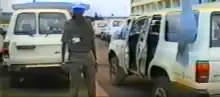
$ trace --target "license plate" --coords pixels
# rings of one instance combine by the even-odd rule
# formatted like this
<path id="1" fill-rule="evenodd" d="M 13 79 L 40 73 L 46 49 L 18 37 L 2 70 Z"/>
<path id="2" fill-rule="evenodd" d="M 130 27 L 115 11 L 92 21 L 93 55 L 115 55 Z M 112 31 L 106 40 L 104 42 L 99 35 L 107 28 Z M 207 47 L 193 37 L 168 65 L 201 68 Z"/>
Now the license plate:
<path id="1" fill-rule="evenodd" d="M 27 65 L 24 67 L 29 68 L 33 68 L 46 67 L 60 67 L 62 65 L 58 64 L 38 64 L 36 65 Z"/>

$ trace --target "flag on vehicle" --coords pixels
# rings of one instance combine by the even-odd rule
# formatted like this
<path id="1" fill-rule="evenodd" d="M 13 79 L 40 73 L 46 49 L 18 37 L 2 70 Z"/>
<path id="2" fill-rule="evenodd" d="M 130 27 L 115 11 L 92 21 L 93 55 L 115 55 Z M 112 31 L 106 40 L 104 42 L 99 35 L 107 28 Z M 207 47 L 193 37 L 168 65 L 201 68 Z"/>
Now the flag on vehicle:
<path id="1" fill-rule="evenodd" d="M 181 27 L 182 27 L 181 30 L 181 34 L 180 32 L 178 43 L 179 43 L 178 46 L 177 61 L 182 65 L 187 66 L 189 63 L 189 43 L 193 43 L 195 41 L 197 34 L 197 25 L 196 21 L 195 14 L 192 8 L 192 0 L 181 0 L 182 11 L 180 19 Z"/>

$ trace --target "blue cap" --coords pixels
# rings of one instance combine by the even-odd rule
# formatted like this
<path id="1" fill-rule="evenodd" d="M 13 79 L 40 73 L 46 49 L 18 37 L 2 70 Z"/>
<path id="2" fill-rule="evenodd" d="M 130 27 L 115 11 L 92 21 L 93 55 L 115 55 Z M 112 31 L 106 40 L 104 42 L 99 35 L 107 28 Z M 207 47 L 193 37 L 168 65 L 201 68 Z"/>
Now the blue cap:
<path id="1" fill-rule="evenodd" d="M 81 3 L 77 4 L 74 4 L 72 8 L 72 12 L 75 13 L 84 13 L 86 9 L 85 5 Z"/>

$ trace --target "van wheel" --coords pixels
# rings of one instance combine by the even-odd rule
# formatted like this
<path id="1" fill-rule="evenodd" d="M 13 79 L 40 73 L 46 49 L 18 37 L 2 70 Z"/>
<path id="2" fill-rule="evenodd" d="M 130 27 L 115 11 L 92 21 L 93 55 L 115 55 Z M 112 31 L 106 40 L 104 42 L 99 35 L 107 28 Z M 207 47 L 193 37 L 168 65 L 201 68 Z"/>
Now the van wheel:
<path id="1" fill-rule="evenodd" d="M 151 93 L 152 96 L 150 97 L 178 97 L 176 96 L 175 95 L 175 90 L 172 85 L 169 79 L 170 78 L 164 77 L 157 77 L 154 81 L 154 85 L 152 91 L 152 95 Z"/>
<path id="2" fill-rule="evenodd" d="M 127 76 L 125 72 L 118 64 L 118 58 L 116 56 L 112 56 L 114 57 L 111 57 L 110 61 L 109 72 L 109 79 L 111 83 L 111 84 L 116 85 L 118 85 L 122 83 L 122 82 L 125 78 Z"/>

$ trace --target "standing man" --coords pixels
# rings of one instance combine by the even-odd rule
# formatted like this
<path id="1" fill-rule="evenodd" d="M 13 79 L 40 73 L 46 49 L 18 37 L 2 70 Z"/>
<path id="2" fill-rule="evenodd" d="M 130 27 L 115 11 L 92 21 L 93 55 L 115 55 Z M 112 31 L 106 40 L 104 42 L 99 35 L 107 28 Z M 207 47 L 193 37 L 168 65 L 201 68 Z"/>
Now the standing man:
<path id="1" fill-rule="evenodd" d="M 83 72 L 85 84 L 87 86 L 88 92 L 89 97 L 96 97 L 95 77 L 96 69 L 95 71 L 96 59 L 95 39 L 95 36 L 92 25 L 90 20 L 85 18 L 83 15 L 86 9 L 83 5 L 74 5 L 72 9 L 73 14 L 72 18 L 65 23 L 64 27 L 64 31 L 61 41 L 62 39 L 62 61 L 63 65 L 68 65 L 68 71 L 70 74 L 70 87 L 71 97 L 82 97 L 78 95 L 78 94 L 80 87 L 79 82 L 80 84 L 81 79 L 81 75 Z M 65 55 L 66 47 L 68 47 L 68 51 L 70 55 L 69 61 L 68 64 L 64 63 L 65 61 Z"/>

